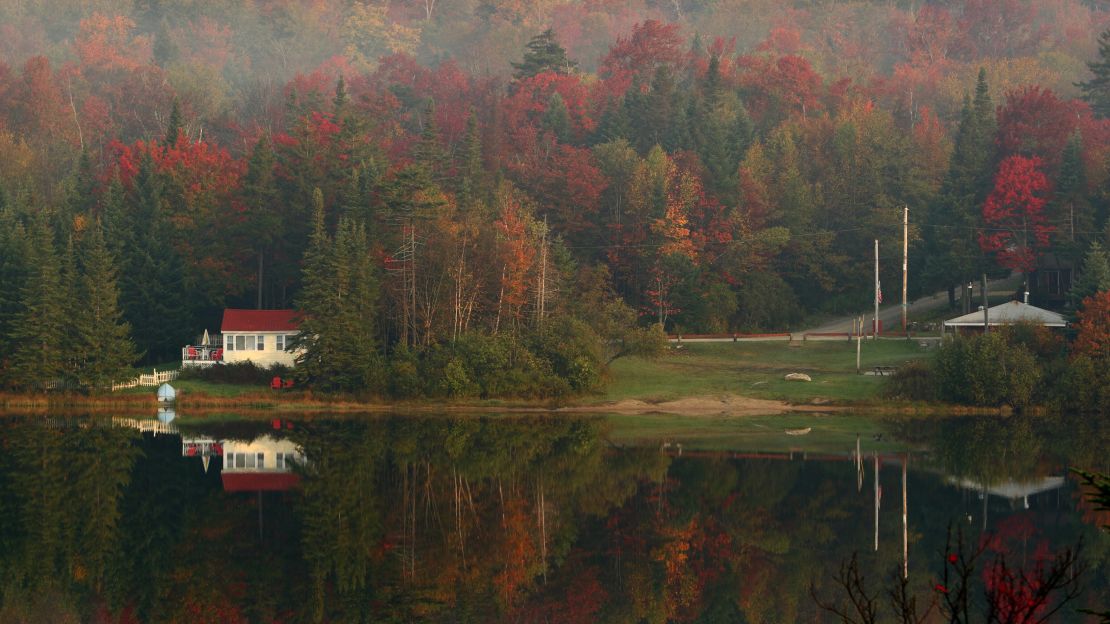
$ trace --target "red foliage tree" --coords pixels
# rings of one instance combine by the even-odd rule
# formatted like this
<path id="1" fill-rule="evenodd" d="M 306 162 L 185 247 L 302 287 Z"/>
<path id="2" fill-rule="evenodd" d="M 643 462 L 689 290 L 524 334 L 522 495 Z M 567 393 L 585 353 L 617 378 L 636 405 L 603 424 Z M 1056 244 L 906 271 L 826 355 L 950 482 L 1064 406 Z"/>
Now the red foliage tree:
<path id="1" fill-rule="evenodd" d="M 800 113 L 804 115 L 814 112 L 820 108 L 820 91 L 824 81 L 813 69 L 808 60 L 798 56 L 784 56 L 777 59 L 760 55 L 749 55 L 738 58 L 741 73 L 740 82 L 747 96 L 745 102 L 753 118 L 761 120 L 772 110 L 784 109 L 788 113 Z"/>
<path id="2" fill-rule="evenodd" d="M 632 75 L 651 76 L 659 65 L 678 65 L 684 57 L 684 42 L 679 30 L 679 24 L 648 20 L 641 24 L 637 24 L 629 37 L 619 37 L 602 61 L 598 72 L 601 77 L 607 79 L 630 80 Z"/>
<path id="3" fill-rule="evenodd" d="M 1090 116 L 1089 107 L 1083 103 L 1062 101 L 1050 90 L 1034 86 L 1007 93 L 1005 104 L 998 109 L 998 128 L 997 143 L 1003 156 L 1015 154 L 1039 157 L 1051 171 L 1058 167 L 1065 145 L 1083 116 Z"/>
<path id="4" fill-rule="evenodd" d="M 985 252 L 997 254 L 998 262 L 1005 267 L 1026 272 L 1033 270 L 1040 251 L 1047 248 L 1053 227 L 1047 224 L 1044 209 L 1051 193 L 1051 183 L 1041 170 L 1042 161 L 1035 157 L 1011 156 L 1002 161 L 994 181 L 994 188 L 983 205 L 983 218 L 987 228 L 979 236 L 980 247 Z"/>
<path id="5" fill-rule="evenodd" d="M 1077 327 L 1078 333 L 1072 348 L 1074 355 L 1085 355 L 1095 358 L 1104 358 L 1110 355 L 1110 292 L 1099 292 L 1083 301 L 1082 309 L 1077 314 L 1078 318 Z"/>

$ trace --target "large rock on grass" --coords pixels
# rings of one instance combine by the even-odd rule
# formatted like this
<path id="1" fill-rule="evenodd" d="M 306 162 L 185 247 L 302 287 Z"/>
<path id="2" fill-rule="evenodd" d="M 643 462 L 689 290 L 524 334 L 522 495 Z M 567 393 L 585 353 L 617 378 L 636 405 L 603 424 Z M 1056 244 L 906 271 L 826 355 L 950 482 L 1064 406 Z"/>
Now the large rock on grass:
<path id="1" fill-rule="evenodd" d="M 784 376 L 785 381 L 795 381 L 808 382 L 813 381 L 809 375 L 802 373 L 791 373 Z"/>

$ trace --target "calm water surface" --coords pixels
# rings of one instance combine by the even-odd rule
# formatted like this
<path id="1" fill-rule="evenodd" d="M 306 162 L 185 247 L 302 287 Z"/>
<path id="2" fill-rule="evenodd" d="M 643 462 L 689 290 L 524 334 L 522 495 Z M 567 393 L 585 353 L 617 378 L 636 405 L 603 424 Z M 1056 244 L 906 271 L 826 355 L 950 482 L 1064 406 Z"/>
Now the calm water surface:
<path id="1" fill-rule="evenodd" d="M 1068 467 L 1110 470 L 1108 428 L 1067 422 L 961 419 L 892 424 L 854 444 L 823 439 L 819 420 L 808 435 L 739 438 L 731 451 L 702 452 L 679 432 L 632 447 L 616 445 L 611 422 L 602 417 L 368 417 L 205 422 L 148 418 L 70 417 L 58 415 L 0 419 L 0 622 L 828 622 L 810 595 L 839 599 L 834 576 L 853 553 L 876 590 L 903 564 L 902 482 L 905 466 L 909 579 L 922 604 L 933 598 L 950 528 L 963 534 L 971 547 L 1028 569 L 1081 540 L 1088 569 L 1078 606 L 1107 607 L 1110 536 L 1096 528 L 1110 519 L 1085 501 Z M 1085 621 L 1071 609 L 1054 621 Z"/>

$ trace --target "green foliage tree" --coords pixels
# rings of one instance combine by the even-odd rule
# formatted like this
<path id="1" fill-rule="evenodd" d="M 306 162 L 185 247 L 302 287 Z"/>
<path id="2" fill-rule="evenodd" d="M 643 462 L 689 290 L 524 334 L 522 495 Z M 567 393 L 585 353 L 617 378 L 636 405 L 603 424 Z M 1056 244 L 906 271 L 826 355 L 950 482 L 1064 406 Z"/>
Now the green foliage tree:
<path id="1" fill-rule="evenodd" d="M 942 400 L 965 404 L 988 406 L 1007 404 L 1019 408 L 1030 405 L 1042 374 L 1034 357 L 1024 345 L 1011 342 L 1006 331 L 995 331 L 990 333 L 967 338 L 958 337 L 947 341 L 940 349 L 934 361 L 933 374 L 939 396 Z"/>

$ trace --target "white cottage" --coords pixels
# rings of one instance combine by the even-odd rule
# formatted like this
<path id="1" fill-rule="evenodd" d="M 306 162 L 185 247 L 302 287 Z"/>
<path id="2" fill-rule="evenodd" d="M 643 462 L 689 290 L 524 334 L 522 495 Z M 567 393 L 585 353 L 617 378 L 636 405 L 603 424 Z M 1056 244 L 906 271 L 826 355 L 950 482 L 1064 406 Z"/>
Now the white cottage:
<path id="1" fill-rule="evenodd" d="M 267 367 L 277 364 L 292 367 L 297 353 L 290 350 L 291 341 L 298 331 L 297 313 L 293 310 L 259 310 L 225 309 L 221 326 L 223 341 L 222 361 L 229 363 L 250 361 L 261 367 Z"/>

